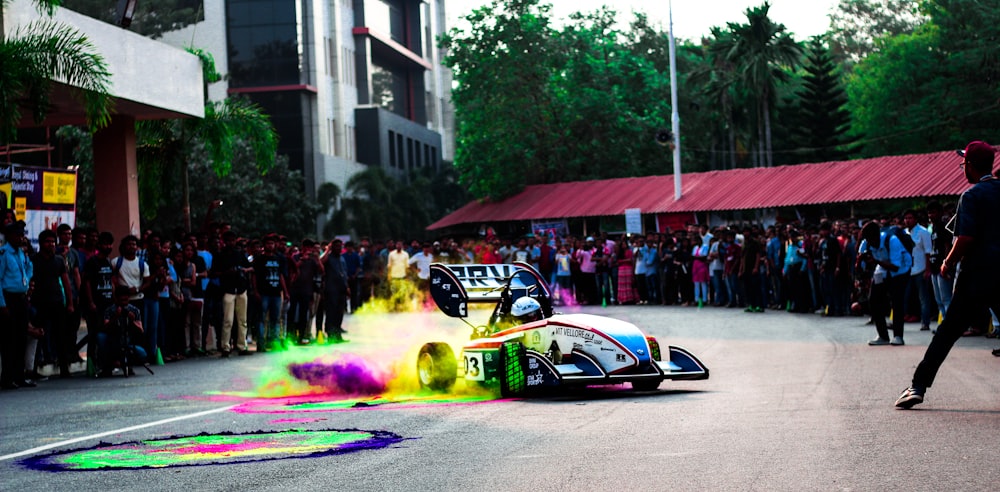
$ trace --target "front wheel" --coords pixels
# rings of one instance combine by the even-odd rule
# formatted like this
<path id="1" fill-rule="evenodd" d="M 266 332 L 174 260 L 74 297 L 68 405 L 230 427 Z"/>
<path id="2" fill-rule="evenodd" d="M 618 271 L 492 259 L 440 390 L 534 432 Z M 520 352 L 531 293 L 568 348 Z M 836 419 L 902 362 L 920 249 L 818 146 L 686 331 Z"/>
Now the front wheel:
<path id="1" fill-rule="evenodd" d="M 419 352 L 417 364 L 417 374 L 421 388 L 427 388 L 437 391 L 448 391 L 453 385 L 457 376 L 457 361 L 453 351 L 447 343 L 433 342 L 424 345 Z"/>

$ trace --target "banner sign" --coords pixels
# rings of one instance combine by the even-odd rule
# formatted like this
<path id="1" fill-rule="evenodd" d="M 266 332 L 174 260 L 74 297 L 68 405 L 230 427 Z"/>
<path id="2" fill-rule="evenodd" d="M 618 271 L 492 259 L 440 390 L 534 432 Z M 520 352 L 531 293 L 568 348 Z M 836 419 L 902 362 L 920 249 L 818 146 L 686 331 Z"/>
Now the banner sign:
<path id="1" fill-rule="evenodd" d="M 555 237 L 564 238 L 569 235 L 569 230 L 567 221 L 565 219 L 561 220 L 544 222 L 532 221 L 532 233 L 543 237 L 549 240 L 554 240 Z"/>
<path id="2" fill-rule="evenodd" d="M 36 249 L 38 234 L 45 229 L 55 230 L 59 225 L 65 223 L 75 228 L 77 175 L 75 170 L 35 167 L 13 164 L 0 166 L 0 199 L 4 200 L 4 207 L 13 208 L 18 220 L 23 220 L 27 225 L 27 235 Z"/>
<path id="3" fill-rule="evenodd" d="M 626 233 L 631 235 L 634 234 L 642 234 L 643 230 L 642 218 L 641 213 L 641 209 L 635 208 L 628 209 L 625 209 L 626 227 Z"/>

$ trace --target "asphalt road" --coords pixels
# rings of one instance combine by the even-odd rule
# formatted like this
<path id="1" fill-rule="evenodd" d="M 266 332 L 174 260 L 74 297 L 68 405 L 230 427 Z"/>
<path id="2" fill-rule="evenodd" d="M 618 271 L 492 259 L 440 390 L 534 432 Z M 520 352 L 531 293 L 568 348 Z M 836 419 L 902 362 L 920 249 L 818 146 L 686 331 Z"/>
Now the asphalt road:
<path id="1" fill-rule="evenodd" d="M 411 373 L 414 350 L 421 342 L 440 339 L 458 343 L 469 331 L 459 322 L 436 313 L 348 317 L 349 344 L 227 359 L 203 358 L 154 367 L 155 376 L 139 370 L 135 378 L 49 380 L 35 388 L 0 392 L 0 490 L 56 490 L 560 490 L 999 490 L 1000 482 L 1000 360 L 989 353 L 997 342 L 980 337 L 960 339 L 924 403 L 909 412 L 893 409 L 893 400 L 905 387 L 931 336 L 908 323 L 905 347 L 869 347 L 865 343 L 875 331 L 860 318 L 831 318 L 783 313 L 746 314 L 734 309 L 641 306 L 588 309 L 593 312 L 630 320 L 667 343 L 687 347 L 711 368 L 711 380 L 663 383 L 657 392 L 638 393 L 622 387 L 597 388 L 546 398 L 507 401 L 460 393 L 436 402 L 412 390 L 407 377 L 391 385 L 388 398 L 338 406 L 334 395 L 264 400 L 259 395 L 302 395 L 305 385 L 288 375 L 288 363 L 316 360 L 368 365 L 374 381 L 390 372 Z M 281 431 L 374 430 L 373 449 L 325 456 L 196 466 L 85 471 L 47 471 L 36 469 L 47 463 L 98 463 L 94 454 L 64 453 L 98 446 L 205 433 Z M 276 451 L 246 451 L 257 445 L 231 442 L 241 436 L 205 437 L 198 451 L 224 461 L 227 449 L 255 459 L 276 457 Z M 152 452 L 140 464 L 197 464 L 202 455 L 190 454 L 162 461 Z"/>

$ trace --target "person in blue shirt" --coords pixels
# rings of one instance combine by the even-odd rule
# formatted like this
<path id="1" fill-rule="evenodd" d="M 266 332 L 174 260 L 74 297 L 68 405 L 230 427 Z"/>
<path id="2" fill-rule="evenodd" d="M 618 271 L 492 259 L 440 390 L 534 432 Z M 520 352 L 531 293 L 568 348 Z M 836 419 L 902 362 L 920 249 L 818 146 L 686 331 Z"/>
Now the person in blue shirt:
<path id="1" fill-rule="evenodd" d="M 870 297 L 872 319 L 877 331 L 877 337 L 869 341 L 869 345 L 904 345 L 903 334 L 905 289 L 909 279 L 909 272 L 912 265 L 912 258 L 896 235 L 891 232 L 882 232 L 878 223 L 873 221 L 865 224 L 861 231 L 862 241 L 859 246 L 859 260 L 875 266 Z M 892 315 L 893 339 L 889 340 L 886 319 L 891 308 Z"/>
<path id="2" fill-rule="evenodd" d="M 6 225 L 4 229 L 5 243 L 0 250 L 0 358 L 2 358 L 2 372 L 0 372 L 0 389 L 16 389 L 20 387 L 34 387 L 35 383 L 24 378 L 24 358 L 29 318 L 29 310 L 27 296 L 29 284 L 33 276 L 33 264 L 22 248 L 25 240 L 25 223 L 21 220 Z"/>

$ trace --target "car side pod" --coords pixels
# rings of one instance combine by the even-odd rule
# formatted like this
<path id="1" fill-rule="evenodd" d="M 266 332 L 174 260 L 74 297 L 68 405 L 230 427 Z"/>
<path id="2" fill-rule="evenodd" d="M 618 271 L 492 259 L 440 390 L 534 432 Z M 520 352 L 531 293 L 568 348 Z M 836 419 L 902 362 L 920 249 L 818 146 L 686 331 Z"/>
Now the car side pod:
<path id="1" fill-rule="evenodd" d="M 709 370 L 698 358 L 682 347 L 674 346 L 669 346 L 669 352 L 670 358 L 668 362 L 657 362 L 664 373 L 664 379 L 681 380 L 704 380 L 709 378 Z"/>

